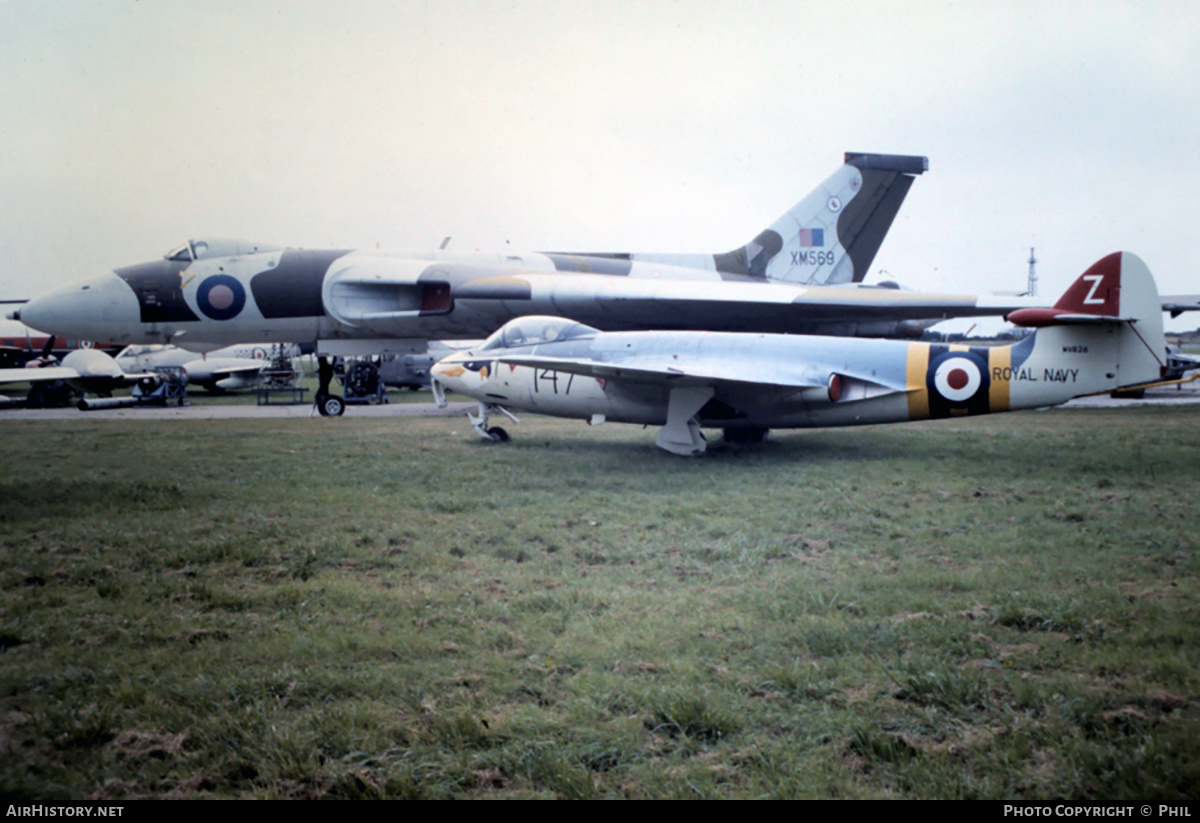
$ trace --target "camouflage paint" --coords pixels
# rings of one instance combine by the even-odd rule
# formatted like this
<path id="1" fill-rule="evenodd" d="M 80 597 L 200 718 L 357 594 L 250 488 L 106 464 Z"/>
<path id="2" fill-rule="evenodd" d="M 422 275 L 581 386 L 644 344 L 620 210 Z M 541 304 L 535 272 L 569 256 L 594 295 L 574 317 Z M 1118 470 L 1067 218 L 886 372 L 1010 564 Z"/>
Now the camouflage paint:
<path id="1" fill-rule="evenodd" d="M 191 263 L 169 260 L 159 260 L 114 270 L 116 275 L 127 283 L 138 300 L 141 323 L 160 323 L 197 321 L 201 319 L 191 310 L 184 298 L 181 274 Z"/>
<path id="2" fill-rule="evenodd" d="M 837 235 L 845 244 L 845 252 L 851 259 L 853 266 L 853 283 L 863 281 L 915 178 L 903 174 L 868 169 L 862 171 L 863 183 L 859 192 L 840 213 L 837 220 Z"/>
<path id="3" fill-rule="evenodd" d="M 250 285 L 258 309 L 265 319 L 308 317 L 324 317 L 325 311 L 322 296 L 322 289 L 326 273 L 333 261 L 348 254 L 348 250 L 326 250 L 306 251 L 289 249 L 283 252 L 277 266 L 270 270 L 258 273 L 251 278 Z"/>
<path id="4" fill-rule="evenodd" d="M 727 274 L 742 275 L 765 279 L 767 265 L 783 247 L 783 240 L 779 233 L 768 228 L 759 234 L 752 242 L 731 252 L 714 255 L 714 262 L 718 271 Z"/>

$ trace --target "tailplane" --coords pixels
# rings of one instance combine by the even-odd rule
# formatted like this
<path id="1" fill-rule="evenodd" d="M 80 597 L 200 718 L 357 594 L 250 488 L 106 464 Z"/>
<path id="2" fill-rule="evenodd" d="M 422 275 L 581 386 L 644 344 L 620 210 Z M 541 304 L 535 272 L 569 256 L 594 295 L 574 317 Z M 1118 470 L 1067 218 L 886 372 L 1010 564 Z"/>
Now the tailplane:
<path id="1" fill-rule="evenodd" d="M 1104 257 L 1082 274 L 1066 291 L 1053 308 L 1021 309 L 1010 314 L 1007 320 L 1018 325 L 1039 328 L 1034 350 L 1049 356 L 1089 354 L 1095 381 L 1101 384 L 1094 391 L 1122 389 L 1161 381 L 1166 375 L 1166 352 L 1161 303 L 1155 282 L 1146 264 L 1130 252 L 1117 252 Z"/>

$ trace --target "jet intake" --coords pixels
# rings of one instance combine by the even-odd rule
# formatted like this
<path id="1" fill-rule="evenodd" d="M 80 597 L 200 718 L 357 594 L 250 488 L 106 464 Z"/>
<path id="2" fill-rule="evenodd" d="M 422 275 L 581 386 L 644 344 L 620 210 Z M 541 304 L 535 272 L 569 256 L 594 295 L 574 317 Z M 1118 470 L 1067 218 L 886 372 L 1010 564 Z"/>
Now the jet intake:
<path id="1" fill-rule="evenodd" d="M 354 327 L 370 327 L 377 322 L 449 313 L 453 307 L 450 284 L 447 279 L 437 277 L 438 272 L 431 271 L 428 261 L 379 258 L 362 260 L 347 259 L 353 263 L 328 277 L 323 290 L 323 299 L 327 313 L 341 323 Z"/>
<path id="2" fill-rule="evenodd" d="M 331 312 L 342 322 L 351 325 L 369 324 L 371 320 L 448 313 L 452 307 L 450 284 L 425 282 L 412 284 L 385 284 L 337 283 L 332 290 Z"/>

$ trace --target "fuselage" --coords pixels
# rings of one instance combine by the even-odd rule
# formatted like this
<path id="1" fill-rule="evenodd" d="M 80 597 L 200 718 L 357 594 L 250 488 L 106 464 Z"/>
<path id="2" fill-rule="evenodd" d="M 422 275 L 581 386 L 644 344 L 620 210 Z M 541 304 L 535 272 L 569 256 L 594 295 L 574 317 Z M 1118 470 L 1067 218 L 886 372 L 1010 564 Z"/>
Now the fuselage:
<path id="1" fill-rule="evenodd" d="M 1051 328 L 1015 345 L 991 348 L 812 336 L 678 332 L 598 333 L 589 338 L 533 346 L 461 352 L 439 361 L 432 374 L 444 387 L 490 405 L 563 417 L 654 425 L 667 423 L 672 389 L 693 386 L 711 387 L 712 394 L 694 416 L 700 426 L 722 428 L 795 428 L 860 425 L 990 413 L 1058 404 L 1077 396 L 1115 388 L 1114 376 L 1106 369 L 1105 341 L 1116 337 L 1099 334 L 1087 348 L 1061 344 L 1062 330 Z M 540 357 L 543 365 L 527 365 Z"/>
<path id="2" fill-rule="evenodd" d="M 30 301 L 18 312 L 22 321 L 59 334 L 118 344 L 176 343 L 189 348 L 239 343 L 316 342 L 330 354 L 424 351 L 424 340 L 484 337 L 515 316 L 562 315 L 604 330 L 662 329 L 835 334 L 865 336 L 916 336 L 929 323 L 947 316 L 999 313 L 1012 306 L 997 306 L 971 296 L 924 295 L 889 289 L 784 282 L 715 270 L 713 255 L 661 255 L 493 254 L 440 251 L 372 251 L 281 249 L 231 241 L 225 247 L 213 240 L 200 252 L 179 253 L 77 282 Z M 338 349 L 339 343 L 367 340 L 376 344 L 361 353 Z"/>
<path id="3" fill-rule="evenodd" d="M 953 316 L 1003 313 L 1005 307 L 983 306 L 964 296 L 906 294 L 890 289 L 858 290 L 912 183 L 929 168 L 926 157 L 849 152 L 830 176 L 745 244 L 723 253 L 513 252 L 301 250 L 235 240 L 190 240 L 157 261 L 124 267 L 32 300 L 18 312 L 27 322 L 57 334 L 123 344 L 174 343 L 188 347 L 246 342 L 316 342 L 319 353 L 333 355 L 423 353 L 426 341 L 484 337 L 514 317 L 533 315 L 568 317 L 605 330 L 670 329 L 915 337 L 930 322 Z"/>

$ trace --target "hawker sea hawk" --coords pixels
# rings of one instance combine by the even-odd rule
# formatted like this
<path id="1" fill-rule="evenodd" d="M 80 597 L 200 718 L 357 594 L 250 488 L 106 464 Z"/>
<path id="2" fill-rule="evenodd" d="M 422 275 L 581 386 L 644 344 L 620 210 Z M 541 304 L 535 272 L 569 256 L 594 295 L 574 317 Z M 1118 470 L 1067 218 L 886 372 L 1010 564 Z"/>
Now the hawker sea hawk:
<path id="1" fill-rule="evenodd" d="M 461 393 L 480 401 L 471 421 L 478 434 L 493 441 L 508 441 L 508 433 L 488 420 L 499 413 L 515 421 L 514 410 L 601 422 L 609 421 L 661 426 L 656 445 L 675 454 L 699 454 L 707 448 L 702 428 L 721 428 L 729 442 L 759 442 L 769 429 L 860 425 L 973 415 L 1055 405 L 1083 395 L 1141 388 L 1169 379 L 1161 304 L 1153 278 L 1142 260 L 1130 253 L 1114 253 L 1097 262 L 1079 277 L 1053 307 L 1017 309 L 1007 317 L 1012 323 L 1039 329 L 1016 345 L 992 348 L 792 335 L 703 332 L 607 332 L 556 317 L 527 317 L 510 321 L 479 347 L 443 358 L 433 369 L 435 395 L 443 405 L 445 389 Z"/>

